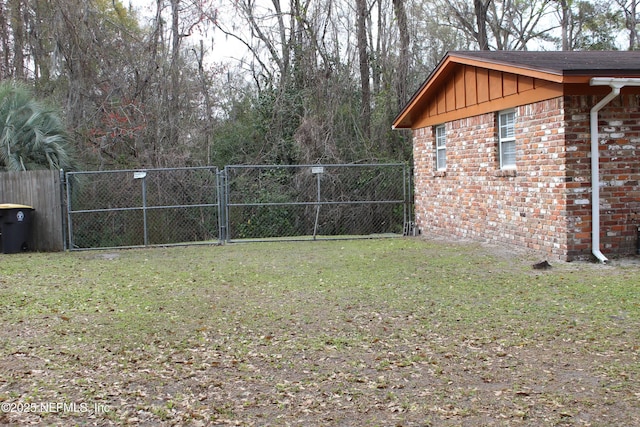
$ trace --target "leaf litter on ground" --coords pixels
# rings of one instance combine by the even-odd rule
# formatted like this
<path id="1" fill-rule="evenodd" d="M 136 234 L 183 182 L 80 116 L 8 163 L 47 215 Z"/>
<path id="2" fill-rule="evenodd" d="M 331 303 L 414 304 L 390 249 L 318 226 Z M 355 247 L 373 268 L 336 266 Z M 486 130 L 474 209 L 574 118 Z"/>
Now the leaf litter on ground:
<path id="1" fill-rule="evenodd" d="M 535 254 L 515 253 L 477 244 L 411 239 L 349 240 L 345 241 L 264 243 L 123 250 L 107 256 L 100 252 L 0 255 L 0 343 L 0 404 L 0 423 L 62 425 L 210 425 L 275 426 L 286 425 L 395 426 L 478 425 L 493 426 L 640 425 L 639 302 L 640 267 L 635 263 L 594 264 L 554 262 L 553 269 L 531 269 Z"/>

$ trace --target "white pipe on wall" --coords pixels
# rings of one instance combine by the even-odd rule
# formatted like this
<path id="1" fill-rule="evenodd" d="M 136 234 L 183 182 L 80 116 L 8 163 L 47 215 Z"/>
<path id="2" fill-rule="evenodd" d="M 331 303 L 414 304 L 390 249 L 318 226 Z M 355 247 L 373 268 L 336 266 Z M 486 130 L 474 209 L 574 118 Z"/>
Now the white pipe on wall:
<path id="1" fill-rule="evenodd" d="M 600 190 L 599 167 L 599 139 L 598 116 L 599 111 L 612 100 L 619 95 L 622 87 L 627 86 L 640 86 L 640 79 L 636 78 L 592 78 L 590 82 L 591 86 L 610 86 L 612 91 L 607 95 L 591 109 L 590 114 L 591 152 L 591 178 L 592 196 L 591 200 L 592 210 L 592 253 L 601 263 L 605 263 L 609 260 L 602 254 L 600 246 Z"/>

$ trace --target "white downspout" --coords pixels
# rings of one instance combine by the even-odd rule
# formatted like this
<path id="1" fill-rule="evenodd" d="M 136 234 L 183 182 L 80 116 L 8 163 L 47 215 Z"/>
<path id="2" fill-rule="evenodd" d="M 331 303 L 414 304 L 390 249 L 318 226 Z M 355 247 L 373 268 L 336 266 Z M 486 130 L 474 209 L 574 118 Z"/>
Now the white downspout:
<path id="1" fill-rule="evenodd" d="M 600 246 L 600 190 L 599 167 L 599 138 L 598 115 L 599 111 L 612 100 L 620 94 L 620 89 L 625 86 L 629 85 L 634 86 L 640 86 L 640 79 L 634 78 L 592 78 L 590 82 L 591 86 L 600 86 L 605 85 L 611 87 L 612 91 L 607 95 L 590 110 L 591 157 L 591 174 L 592 196 L 591 200 L 592 210 L 592 253 L 601 263 L 606 263 L 608 260 L 601 251 Z"/>

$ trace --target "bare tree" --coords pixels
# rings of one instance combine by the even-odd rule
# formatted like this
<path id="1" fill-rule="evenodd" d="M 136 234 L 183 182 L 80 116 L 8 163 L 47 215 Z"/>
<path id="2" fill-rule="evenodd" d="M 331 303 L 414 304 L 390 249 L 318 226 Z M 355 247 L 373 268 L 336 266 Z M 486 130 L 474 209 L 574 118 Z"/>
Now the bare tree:
<path id="1" fill-rule="evenodd" d="M 0 79 L 26 79 L 43 95 L 64 106 L 65 116 L 86 162 L 97 168 L 188 165 L 215 162 L 223 165 L 226 159 L 256 162 L 347 162 L 378 159 L 407 160 L 411 151 L 407 136 L 390 130 L 390 123 L 411 94 L 449 49 L 528 49 L 534 41 L 551 41 L 551 29 L 556 25 L 564 30 L 561 40 L 565 49 L 611 47 L 618 32 L 618 18 L 625 14 L 631 49 L 637 45 L 635 0 L 617 0 L 619 9 L 613 12 L 609 0 L 436 0 L 427 3 L 402 0 L 263 0 L 155 0 L 155 14 L 141 27 L 133 10 L 126 10 L 118 0 L 0 0 Z M 238 41 L 244 48 L 236 54 L 237 63 L 217 64 L 208 59 L 218 35 Z M 218 8 L 231 8 L 230 17 L 219 19 Z"/>
<path id="2" fill-rule="evenodd" d="M 638 13 L 638 0 L 616 0 L 617 5 L 619 6 L 623 14 L 625 27 L 628 32 L 628 38 L 629 42 L 628 47 L 629 50 L 634 50 L 638 49 Z"/>
<path id="3" fill-rule="evenodd" d="M 493 0 L 488 15 L 488 20 L 495 44 L 496 50 L 527 50 L 529 44 L 533 41 L 550 41 L 552 32 L 559 26 L 552 19 L 555 9 L 552 0 L 537 0 L 533 2 L 526 0 Z"/>
<path id="4" fill-rule="evenodd" d="M 490 5 L 493 0 L 474 0 L 470 2 L 466 0 L 444 0 L 447 9 L 454 19 L 449 18 L 447 14 L 445 19 L 449 19 L 449 22 L 460 30 L 468 34 L 477 44 L 477 48 L 481 50 L 489 50 L 489 43 L 487 25 L 487 17 Z"/>

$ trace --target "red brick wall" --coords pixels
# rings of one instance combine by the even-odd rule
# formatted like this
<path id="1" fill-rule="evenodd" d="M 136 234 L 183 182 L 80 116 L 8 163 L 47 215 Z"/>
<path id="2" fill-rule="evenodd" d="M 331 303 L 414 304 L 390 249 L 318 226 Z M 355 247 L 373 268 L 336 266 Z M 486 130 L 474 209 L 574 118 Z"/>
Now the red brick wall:
<path id="1" fill-rule="evenodd" d="M 515 172 L 500 170 L 494 112 L 447 123 L 447 169 L 444 173 L 435 171 L 435 155 L 433 127 L 414 130 L 416 224 L 423 234 L 451 235 L 528 248 L 563 259 L 572 259 L 588 255 L 591 247 L 590 162 L 589 109 L 597 102 L 587 97 L 573 97 L 567 96 L 516 108 L 517 167 Z M 603 176 L 602 199 L 602 233 L 603 253 L 634 253 L 636 227 L 631 220 L 640 218 L 639 157 L 640 129 L 638 99 L 633 97 L 602 112 L 602 172 Z"/>
<path id="2" fill-rule="evenodd" d="M 600 187 L 601 243 L 602 251 L 605 255 L 630 254 L 635 253 L 640 222 L 640 97 L 630 95 L 617 97 L 599 113 Z M 566 96 L 565 101 L 566 120 L 573 125 L 566 135 L 568 147 L 567 169 L 570 170 L 567 196 L 568 208 L 574 218 L 570 231 L 575 233 L 575 240 L 568 254 L 578 256 L 590 252 L 591 244 L 591 188 L 589 110 L 601 97 L 581 96 Z"/>

